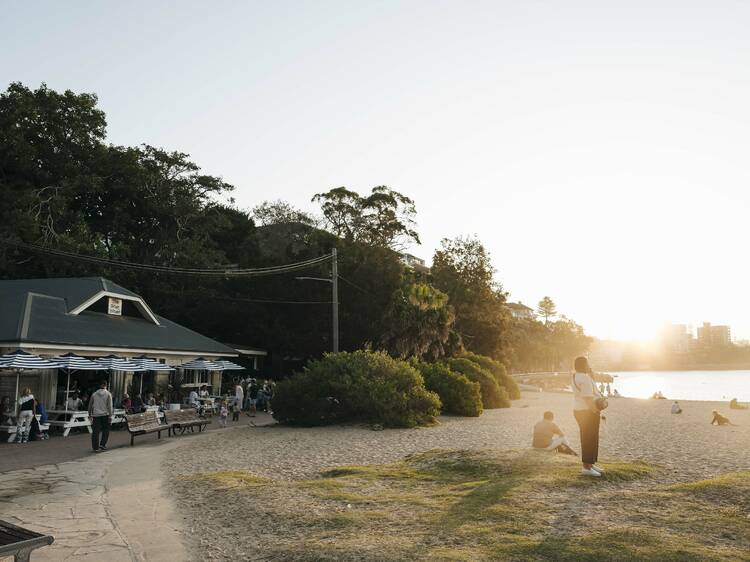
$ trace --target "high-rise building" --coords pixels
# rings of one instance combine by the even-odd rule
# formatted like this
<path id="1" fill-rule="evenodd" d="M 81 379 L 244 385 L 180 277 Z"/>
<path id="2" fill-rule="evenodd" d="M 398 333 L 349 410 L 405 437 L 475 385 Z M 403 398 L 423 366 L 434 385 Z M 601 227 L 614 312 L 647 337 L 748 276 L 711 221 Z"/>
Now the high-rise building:
<path id="1" fill-rule="evenodd" d="M 729 326 L 725 325 L 719 325 L 713 326 L 708 322 L 704 322 L 702 326 L 697 329 L 698 342 L 705 346 L 712 347 L 727 346 L 731 344 L 731 331 Z"/>
<path id="2" fill-rule="evenodd" d="M 667 324 L 662 331 L 661 340 L 663 348 L 669 351 L 677 353 L 686 353 L 692 349 L 694 341 L 692 333 L 692 328 L 685 324 Z"/>

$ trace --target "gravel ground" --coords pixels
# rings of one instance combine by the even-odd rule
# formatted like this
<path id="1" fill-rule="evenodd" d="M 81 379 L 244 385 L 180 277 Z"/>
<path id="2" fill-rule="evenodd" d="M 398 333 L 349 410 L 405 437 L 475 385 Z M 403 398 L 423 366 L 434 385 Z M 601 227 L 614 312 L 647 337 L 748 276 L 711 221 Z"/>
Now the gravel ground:
<path id="1" fill-rule="evenodd" d="M 180 482 L 179 475 L 228 470 L 245 470 L 259 476 L 277 479 L 311 479 L 323 470 L 340 465 L 394 462 L 412 453 L 435 449 L 498 449 L 530 447 L 532 427 L 546 409 L 555 412 L 557 423 L 568 436 L 574 448 L 579 449 L 578 429 L 572 414 L 572 397 L 566 394 L 546 393 L 524 393 L 522 399 L 513 403 L 513 408 L 487 411 L 479 418 L 442 417 L 439 425 L 425 428 L 375 431 L 363 426 L 338 426 L 318 428 L 296 428 L 277 426 L 237 428 L 202 436 L 168 453 L 162 465 L 181 513 L 194 533 L 195 552 L 200 552 L 200 559 L 255 559 L 246 553 L 253 548 L 253 540 L 236 520 L 236 510 L 223 510 L 221 505 L 207 505 L 204 491 Z M 611 400 L 601 432 L 600 458 L 640 459 L 661 466 L 655 481 L 663 483 L 689 481 L 750 468 L 750 410 L 730 411 L 726 403 L 682 401 L 683 415 L 670 414 L 671 402 L 620 398 Z M 737 426 L 719 427 L 710 425 L 712 409 L 722 410 Z M 656 482 L 652 479 L 639 485 L 651 486 Z"/>

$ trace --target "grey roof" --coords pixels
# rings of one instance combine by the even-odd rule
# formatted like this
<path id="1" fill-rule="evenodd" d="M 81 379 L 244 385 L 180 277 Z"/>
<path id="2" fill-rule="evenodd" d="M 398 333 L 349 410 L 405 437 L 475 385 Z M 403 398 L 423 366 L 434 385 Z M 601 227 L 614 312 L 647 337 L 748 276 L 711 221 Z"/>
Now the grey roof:
<path id="1" fill-rule="evenodd" d="M 155 324 L 148 319 L 129 316 L 117 316 L 86 310 L 77 314 L 69 314 L 76 308 L 102 291 L 106 291 L 129 297 L 141 298 L 136 294 L 102 277 L 88 278 L 67 278 L 12 280 L 0 280 L 0 342 L 35 343 L 173 351 L 190 351 L 202 354 L 227 354 L 236 356 L 237 352 L 233 349 L 160 316 L 155 315 L 160 325 Z"/>

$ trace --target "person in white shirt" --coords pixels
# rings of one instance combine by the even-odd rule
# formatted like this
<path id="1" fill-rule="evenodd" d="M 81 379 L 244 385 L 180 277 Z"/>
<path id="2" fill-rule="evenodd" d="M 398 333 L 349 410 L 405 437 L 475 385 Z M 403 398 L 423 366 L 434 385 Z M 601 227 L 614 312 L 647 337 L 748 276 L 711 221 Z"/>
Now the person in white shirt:
<path id="1" fill-rule="evenodd" d="M 244 392 L 241 383 L 237 379 L 235 386 L 235 391 L 233 405 L 233 421 L 237 421 L 239 418 L 239 413 L 242 408 L 244 400 Z"/>
<path id="2" fill-rule="evenodd" d="M 28 442 L 32 421 L 34 418 L 36 407 L 36 400 L 31 392 L 30 388 L 25 388 L 21 396 L 18 400 L 17 431 L 16 443 L 26 443 Z"/>
<path id="3" fill-rule="evenodd" d="M 67 410 L 75 411 L 80 410 L 83 404 L 81 399 L 79 398 L 77 393 L 73 393 L 67 400 L 65 405 Z"/>
<path id="4" fill-rule="evenodd" d="M 599 430 L 601 415 L 595 399 L 602 397 L 591 377 L 591 369 L 586 357 L 577 357 L 574 364 L 576 370 L 571 384 L 574 395 L 574 416 L 580 428 L 581 450 L 583 468 L 581 473 L 586 476 L 599 477 L 603 474 L 603 470 L 597 466 L 599 442 Z"/>
<path id="5" fill-rule="evenodd" d="M 200 407 L 200 403 L 198 399 L 198 394 L 195 389 L 196 388 L 194 388 L 190 391 L 188 400 L 191 406 L 198 408 Z"/>

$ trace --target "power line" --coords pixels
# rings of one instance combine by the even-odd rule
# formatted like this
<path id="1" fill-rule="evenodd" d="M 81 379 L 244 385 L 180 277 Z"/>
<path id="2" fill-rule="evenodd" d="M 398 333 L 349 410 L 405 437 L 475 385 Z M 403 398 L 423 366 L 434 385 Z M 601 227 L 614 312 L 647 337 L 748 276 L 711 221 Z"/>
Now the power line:
<path id="1" fill-rule="evenodd" d="M 185 296 L 197 296 L 204 299 L 225 301 L 232 302 L 237 302 L 281 304 L 316 305 L 323 304 L 330 305 L 333 301 L 297 301 L 285 300 L 263 299 L 253 299 L 241 297 L 224 297 L 192 291 L 186 291 L 184 292 L 157 288 L 153 288 L 149 291 L 166 294 Z"/>
<path id="2" fill-rule="evenodd" d="M 338 278 L 342 280 L 356 289 L 364 293 L 369 295 L 374 296 L 371 292 L 366 290 L 349 280 L 338 274 Z"/>
<path id="3" fill-rule="evenodd" d="M 231 269 L 227 268 L 184 268 L 142 264 L 80 254 L 12 240 L 0 240 L 1 244 L 29 251 L 70 259 L 114 267 L 159 273 L 212 277 L 256 277 L 281 274 L 310 268 L 327 262 L 332 259 L 332 253 L 322 256 L 290 264 L 260 268 Z"/>

